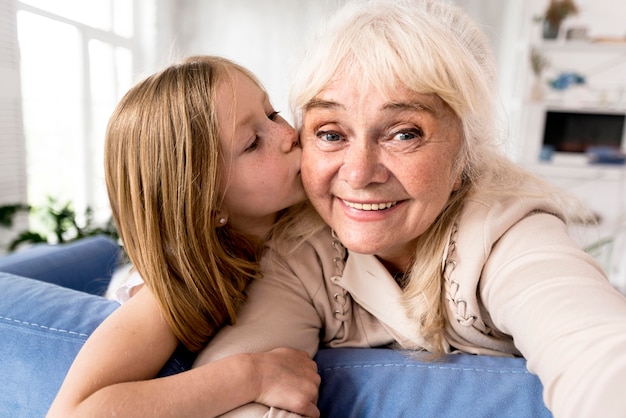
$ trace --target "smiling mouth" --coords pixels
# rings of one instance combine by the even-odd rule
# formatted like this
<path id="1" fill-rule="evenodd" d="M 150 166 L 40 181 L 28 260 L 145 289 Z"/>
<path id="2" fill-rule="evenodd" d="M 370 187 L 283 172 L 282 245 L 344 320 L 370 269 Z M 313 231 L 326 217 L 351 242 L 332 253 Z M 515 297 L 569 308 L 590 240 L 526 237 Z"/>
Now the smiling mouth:
<path id="1" fill-rule="evenodd" d="M 366 211 L 375 211 L 388 209 L 397 204 L 397 201 L 382 203 L 356 203 L 347 201 L 342 199 L 342 202 L 347 206 L 354 209 Z"/>

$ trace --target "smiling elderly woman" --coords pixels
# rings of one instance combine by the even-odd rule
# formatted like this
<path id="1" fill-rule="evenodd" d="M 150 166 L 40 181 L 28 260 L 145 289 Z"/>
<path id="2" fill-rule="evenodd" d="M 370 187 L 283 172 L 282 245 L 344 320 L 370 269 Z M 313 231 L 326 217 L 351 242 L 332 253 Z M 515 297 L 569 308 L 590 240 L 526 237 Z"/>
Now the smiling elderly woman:
<path id="1" fill-rule="evenodd" d="M 567 223 L 585 216 L 581 207 L 498 153 L 500 138 L 495 100 L 495 70 L 487 40 L 476 24 L 458 9 L 438 1 L 374 0 L 349 4 L 338 12 L 308 49 L 293 86 L 293 103 L 298 116 L 303 156 L 301 171 L 304 186 L 316 212 L 308 211 L 272 243 L 272 253 L 264 257 L 264 278 L 253 284 L 237 325 L 222 332 L 198 359 L 198 365 L 224 355 L 242 342 L 256 350 L 288 345 L 316 352 L 319 343 L 329 347 L 396 345 L 437 354 L 455 352 L 526 357 L 529 369 L 542 379 L 545 403 L 555 416 L 612 416 L 626 410 L 626 399 L 618 388 L 626 387 L 626 299 L 610 286 L 601 268 L 569 237 Z"/>

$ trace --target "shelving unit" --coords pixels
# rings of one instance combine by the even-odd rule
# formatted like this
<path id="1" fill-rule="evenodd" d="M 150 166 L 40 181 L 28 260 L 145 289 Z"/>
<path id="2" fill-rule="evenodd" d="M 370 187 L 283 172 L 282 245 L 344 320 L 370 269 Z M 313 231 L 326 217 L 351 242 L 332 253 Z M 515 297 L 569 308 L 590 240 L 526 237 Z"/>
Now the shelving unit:
<path id="1" fill-rule="evenodd" d="M 626 292 L 626 258 L 623 254 L 626 250 L 626 166 L 591 164 L 584 153 L 556 153 L 548 163 L 540 159 L 543 142 L 544 125 L 548 111 L 553 111 L 626 115 L 626 32 L 622 41 L 602 42 L 563 39 L 549 40 L 539 39 L 536 25 L 527 32 L 527 53 L 517 61 L 525 67 L 519 81 L 523 94 L 520 104 L 519 140 L 517 158 L 520 163 L 541 177 L 565 191 L 577 197 L 599 216 L 599 225 L 578 227 L 575 235 L 583 246 L 601 242 L 594 255 L 606 270 L 613 283 L 621 290 Z M 549 66 L 543 73 L 544 95 L 542 100 L 531 100 L 530 95 L 535 78 L 528 61 L 532 47 L 548 58 Z M 585 77 L 585 84 L 571 86 L 564 90 L 554 90 L 546 84 L 564 72 L 573 72 Z M 531 17 L 541 13 L 547 3 L 534 0 L 529 7 Z M 598 16 L 597 2 L 594 10 L 590 11 L 590 3 L 585 4 L 585 0 L 577 0 L 581 8 L 581 14 Z M 605 22 L 586 22 L 598 34 L 604 28 Z M 622 150 L 626 152 L 626 133 L 622 134 Z M 610 27 L 613 23 L 611 19 L 621 19 L 617 16 L 605 17 Z M 603 0 L 607 5 L 614 0 Z"/>

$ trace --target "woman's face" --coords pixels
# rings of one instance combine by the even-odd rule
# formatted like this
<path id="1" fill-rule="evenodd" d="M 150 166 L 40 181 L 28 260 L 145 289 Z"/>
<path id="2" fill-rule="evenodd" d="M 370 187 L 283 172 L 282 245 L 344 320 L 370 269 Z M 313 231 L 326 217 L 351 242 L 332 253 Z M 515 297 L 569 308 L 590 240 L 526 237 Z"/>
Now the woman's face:
<path id="1" fill-rule="evenodd" d="M 434 95 L 417 94 L 402 88 L 386 96 L 372 86 L 364 89 L 348 79 L 340 77 L 331 83 L 304 107 L 301 141 L 303 146 L 302 177 L 307 195 L 324 220 L 334 229 L 342 243 L 351 251 L 376 255 L 390 268 L 405 271 L 412 261 L 415 250 L 415 241 L 434 221 L 444 207 L 452 191 L 460 188 L 460 175 L 455 164 L 461 145 L 461 132 L 459 120 L 450 108 Z"/>
<path id="2" fill-rule="evenodd" d="M 273 108 L 265 92 L 246 76 L 238 72 L 233 87 L 228 83 L 222 83 L 217 92 L 217 115 L 221 131 L 222 143 L 225 159 L 221 190 L 224 194 L 222 208 L 227 215 L 229 224 L 240 232 L 261 238 L 265 236 L 275 221 L 277 212 L 305 199 L 300 176 L 301 149 L 297 144 L 296 132 Z"/>

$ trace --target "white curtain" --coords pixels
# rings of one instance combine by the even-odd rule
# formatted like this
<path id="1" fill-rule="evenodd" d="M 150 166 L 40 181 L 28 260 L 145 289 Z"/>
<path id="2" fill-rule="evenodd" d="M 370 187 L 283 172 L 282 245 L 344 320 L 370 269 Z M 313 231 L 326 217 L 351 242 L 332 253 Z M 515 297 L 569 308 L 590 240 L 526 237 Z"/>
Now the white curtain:
<path id="1" fill-rule="evenodd" d="M 25 150 L 22 120 L 19 66 L 19 52 L 17 40 L 16 9 L 15 0 L 0 0 L 0 205 L 16 203 L 25 203 L 27 199 L 26 192 L 27 188 L 25 158 Z M 0 226 L 0 255 L 8 242 L 16 233 Z M 21 216 L 13 230 L 20 230 L 26 227 L 26 218 Z"/>

